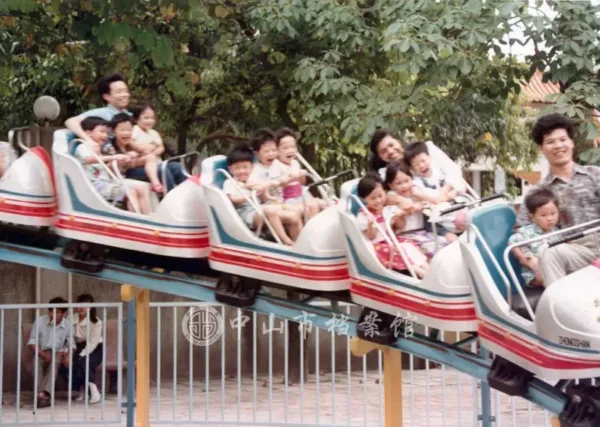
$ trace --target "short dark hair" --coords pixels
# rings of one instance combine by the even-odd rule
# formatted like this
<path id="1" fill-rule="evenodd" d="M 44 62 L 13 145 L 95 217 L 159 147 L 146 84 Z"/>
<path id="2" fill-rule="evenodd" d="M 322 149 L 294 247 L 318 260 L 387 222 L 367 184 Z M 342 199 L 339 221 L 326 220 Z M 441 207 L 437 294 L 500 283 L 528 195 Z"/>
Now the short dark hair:
<path id="1" fill-rule="evenodd" d="M 405 148 L 404 156 L 404 160 L 406 164 L 410 166 L 413 159 L 419 155 L 423 153 L 429 155 L 429 152 L 426 143 L 422 141 L 417 141 L 407 145 Z"/>
<path id="2" fill-rule="evenodd" d="M 264 144 L 268 142 L 272 142 L 277 143 L 276 137 L 274 132 L 267 128 L 260 128 L 251 133 L 250 138 L 248 143 L 253 150 L 257 152 Z"/>
<path id="3" fill-rule="evenodd" d="M 109 126 L 109 123 L 105 120 L 99 117 L 93 116 L 89 116 L 91 117 L 87 117 L 82 120 L 80 125 L 83 131 L 92 131 L 98 126 Z"/>
<path id="4" fill-rule="evenodd" d="M 119 113 L 114 116 L 110 122 L 110 128 L 115 129 L 119 124 L 127 122 L 131 123 L 132 125 L 135 123 L 133 119 L 129 114 L 125 113 Z"/>
<path id="5" fill-rule="evenodd" d="M 145 110 L 150 109 L 153 111 L 155 111 L 153 107 L 149 104 L 140 104 L 142 105 L 137 105 L 131 108 L 130 109 L 133 118 L 136 122 L 138 120 L 140 116 Z"/>
<path id="6" fill-rule="evenodd" d="M 575 135 L 575 131 L 573 123 L 568 117 L 562 114 L 551 114 L 539 118 L 532 128 L 531 135 L 532 138 L 537 145 L 542 145 L 543 143 L 544 136 L 552 132 L 557 129 L 565 129 L 569 137 L 573 140 Z"/>
<path id="7" fill-rule="evenodd" d="M 52 298 L 49 302 L 50 305 L 67 304 L 68 302 L 64 298 L 60 297 L 54 297 L 56 298 Z M 65 307 L 59 307 L 61 308 L 56 308 L 56 311 L 60 311 L 64 314 L 67 310 L 68 309 Z M 49 306 L 48 311 L 53 311 L 54 307 L 50 307 Z"/>
<path id="8" fill-rule="evenodd" d="M 378 185 L 382 185 L 382 181 L 379 175 L 374 173 L 370 173 L 361 178 L 358 184 L 357 189 L 358 196 L 364 199 L 376 189 Z"/>
<path id="9" fill-rule="evenodd" d="M 228 166 L 241 162 L 253 162 L 254 158 L 254 153 L 250 146 L 249 146 L 247 142 L 243 142 L 236 145 L 227 155 L 227 162 Z"/>
<path id="10" fill-rule="evenodd" d="M 368 164 L 369 169 L 373 170 L 377 170 L 387 165 L 386 162 L 381 159 L 377 151 L 377 148 L 379 144 L 385 137 L 390 136 L 394 136 L 392 132 L 386 129 L 378 129 L 373 135 L 370 140 L 369 145 L 371 155 L 369 159 Z"/>
<path id="11" fill-rule="evenodd" d="M 122 82 L 126 83 L 125 77 L 121 74 L 117 73 L 113 73 L 115 74 L 110 74 L 102 77 L 98 80 L 97 84 L 97 88 L 100 95 L 102 98 L 106 94 L 110 94 L 111 88 L 110 90 L 110 85 L 115 82 L 124 81 Z"/>
<path id="12" fill-rule="evenodd" d="M 296 141 L 298 138 L 297 133 L 293 130 L 290 128 L 285 127 L 278 130 L 275 135 L 277 146 L 284 137 L 289 136 L 293 137 Z"/>
<path id="13" fill-rule="evenodd" d="M 395 163 L 390 163 L 387 167 L 385 171 L 385 178 L 383 182 L 384 188 L 388 191 L 391 187 L 391 185 L 399 172 L 402 172 L 412 178 L 412 173 L 408 165 L 404 162 L 393 162 Z"/>
<path id="14" fill-rule="evenodd" d="M 558 209 L 559 205 L 558 199 L 554 193 L 550 188 L 546 187 L 541 187 L 530 190 L 530 191 L 525 198 L 525 205 L 530 214 L 535 214 L 536 210 L 541 207 L 551 202 L 555 204 Z"/>

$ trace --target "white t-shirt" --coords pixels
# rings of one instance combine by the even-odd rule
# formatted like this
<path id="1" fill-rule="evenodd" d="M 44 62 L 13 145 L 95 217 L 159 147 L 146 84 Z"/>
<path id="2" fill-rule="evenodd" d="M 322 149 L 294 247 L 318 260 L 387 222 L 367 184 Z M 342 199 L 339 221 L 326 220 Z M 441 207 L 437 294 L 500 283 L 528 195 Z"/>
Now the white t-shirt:
<path id="1" fill-rule="evenodd" d="M 227 179 L 223 186 L 223 191 L 228 195 L 232 195 L 236 197 L 241 196 L 247 195 L 250 199 L 252 193 L 251 190 L 244 188 L 243 184 L 233 179 Z"/>
<path id="2" fill-rule="evenodd" d="M 156 130 L 152 129 L 145 131 L 137 125 L 134 125 L 132 133 L 132 138 L 137 142 L 146 144 L 150 144 L 154 143 L 158 146 L 162 146 L 163 142 L 161 136 Z"/>
<path id="3" fill-rule="evenodd" d="M 266 166 L 259 162 L 254 163 L 249 179 L 250 182 L 258 182 L 262 183 L 272 181 L 280 180 L 283 176 L 283 169 L 280 162 L 276 159 L 270 166 Z M 282 187 L 274 187 L 269 189 L 269 195 L 273 198 L 279 200 L 282 198 Z"/>
<path id="4" fill-rule="evenodd" d="M 364 232 L 368 229 L 369 221 L 369 217 L 373 216 L 381 228 L 385 230 L 385 225 L 384 221 L 386 222 L 397 213 L 399 209 L 398 206 L 393 205 L 389 205 L 384 207 L 381 214 L 366 213 L 362 208 L 357 214 L 357 219 L 356 217 L 357 224 L 360 230 Z M 376 237 L 370 241 L 376 243 L 380 242 L 384 240 L 384 238 L 376 227 L 377 232 Z"/>

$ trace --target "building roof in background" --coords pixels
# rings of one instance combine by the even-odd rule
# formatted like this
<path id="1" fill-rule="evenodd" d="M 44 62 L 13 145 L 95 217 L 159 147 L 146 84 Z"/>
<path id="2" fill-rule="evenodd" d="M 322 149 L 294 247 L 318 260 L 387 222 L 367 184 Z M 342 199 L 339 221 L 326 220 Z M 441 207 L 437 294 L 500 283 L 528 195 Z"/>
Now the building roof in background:
<path id="1" fill-rule="evenodd" d="M 552 83 L 551 81 L 544 83 L 543 80 L 543 73 L 537 69 L 534 74 L 527 83 L 522 83 L 522 96 L 523 94 L 529 103 L 552 103 L 546 100 L 546 96 L 560 93 L 560 85 Z"/>

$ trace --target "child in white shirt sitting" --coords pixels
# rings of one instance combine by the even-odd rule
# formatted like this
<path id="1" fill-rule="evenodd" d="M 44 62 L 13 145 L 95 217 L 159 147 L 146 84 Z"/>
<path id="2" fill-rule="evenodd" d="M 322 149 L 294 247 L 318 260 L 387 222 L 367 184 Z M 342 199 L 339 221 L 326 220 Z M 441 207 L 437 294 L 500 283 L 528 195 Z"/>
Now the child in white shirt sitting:
<path id="1" fill-rule="evenodd" d="M 246 144 L 239 144 L 227 156 L 228 169 L 233 178 L 225 181 L 223 189 L 234 205 L 243 222 L 251 229 L 259 227 L 262 219 L 259 213 L 249 201 L 253 189 L 257 191 L 257 195 L 262 196 L 272 185 L 271 183 L 251 182 L 249 178 L 252 172 L 254 155 L 252 149 Z M 286 211 L 275 205 L 264 205 L 262 209 L 274 230 L 284 244 L 291 246 L 301 231 L 302 223 L 298 215 L 290 211 Z M 284 224 L 288 226 L 289 236 L 284 228 Z"/>

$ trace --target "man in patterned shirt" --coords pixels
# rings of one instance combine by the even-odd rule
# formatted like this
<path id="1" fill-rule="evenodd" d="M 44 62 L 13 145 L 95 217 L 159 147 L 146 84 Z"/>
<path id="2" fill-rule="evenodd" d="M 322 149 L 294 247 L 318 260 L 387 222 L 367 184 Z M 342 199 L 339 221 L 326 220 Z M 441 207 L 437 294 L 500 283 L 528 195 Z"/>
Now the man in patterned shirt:
<path id="1" fill-rule="evenodd" d="M 558 199 L 560 208 L 560 229 L 600 219 L 600 168 L 593 166 L 583 166 L 576 163 L 573 159 L 574 141 L 574 125 L 565 115 L 553 114 L 539 118 L 532 130 L 532 137 L 541 152 L 550 163 L 550 172 L 542 181 L 540 185 L 550 187 Z M 600 251 L 596 242 L 597 236 L 593 235 L 567 244 L 561 244 L 543 251 L 540 260 L 545 286 L 549 285 L 570 273 L 587 266 L 595 259 L 600 257 Z M 526 207 L 522 204 L 517 221 L 517 226 L 523 226 L 531 223 Z"/>

